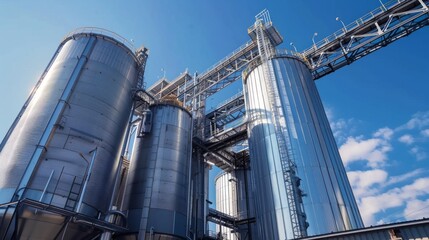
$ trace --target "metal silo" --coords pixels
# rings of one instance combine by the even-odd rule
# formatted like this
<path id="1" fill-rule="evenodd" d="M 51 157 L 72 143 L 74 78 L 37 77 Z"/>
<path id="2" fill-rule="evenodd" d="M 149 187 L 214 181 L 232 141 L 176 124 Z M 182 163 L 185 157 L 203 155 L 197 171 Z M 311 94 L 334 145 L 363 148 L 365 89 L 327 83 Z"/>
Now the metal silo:
<path id="1" fill-rule="evenodd" d="M 216 200 L 216 210 L 234 217 L 238 218 L 238 187 L 238 183 L 233 172 L 222 172 L 215 178 Z M 216 230 L 226 239 L 230 240 L 234 240 L 238 239 L 237 233 L 233 232 L 233 229 L 218 225 Z"/>
<path id="2" fill-rule="evenodd" d="M 254 213 L 253 192 L 251 188 L 251 178 L 249 169 L 236 169 L 230 172 L 221 172 L 215 179 L 216 201 L 216 210 L 226 214 L 236 219 L 237 223 L 236 229 L 226 227 L 217 225 L 216 232 L 220 235 L 229 240 L 246 238 L 250 239 L 257 236 L 255 230 L 256 230 L 256 226 L 254 222 Z"/>
<path id="3" fill-rule="evenodd" d="M 189 222 L 189 210 L 190 166 L 192 145 L 191 136 L 192 119 L 190 113 L 182 107 L 168 103 L 159 103 L 150 106 L 150 114 L 146 113 L 141 125 L 140 131 L 143 135 L 135 140 L 130 167 L 124 204 L 124 209 L 128 211 L 128 227 L 133 232 L 138 232 L 138 239 L 154 237 L 153 239 L 182 239 L 187 237 Z"/>
<path id="4" fill-rule="evenodd" d="M 249 123 L 248 127 L 251 171 L 253 175 L 256 205 L 256 222 L 258 223 L 259 239 L 291 239 L 302 233 L 310 235 L 341 231 L 363 227 L 360 215 L 328 121 L 310 71 L 302 61 L 289 55 L 278 55 L 264 63 L 251 65 L 245 75 L 246 110 Z"/>
<path id="5" fill-rule="evenodd" d="M 68 35 L 61 44 L 1 145 L 0 160 L 0 204 L 23 199 L 30 199 L 69 211 L 76 212 L 95 218 L 108 211 L 114 185 L 121 147 L 132 107 L 133 92 L 138 85 L 142 67 L 145 59 L 140 58 L 126 45 L 126 40 L 108 31 L 93 29 L 85 29 Z M 37 234 L 31 237 L 37 238 Z"/>

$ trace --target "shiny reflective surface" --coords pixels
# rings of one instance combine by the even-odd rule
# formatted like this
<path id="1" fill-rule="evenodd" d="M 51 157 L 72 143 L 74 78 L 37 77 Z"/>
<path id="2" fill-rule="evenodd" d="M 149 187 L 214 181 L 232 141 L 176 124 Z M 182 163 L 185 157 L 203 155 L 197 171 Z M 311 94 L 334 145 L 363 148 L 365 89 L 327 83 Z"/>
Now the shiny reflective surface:
<path id="1" fill-rule="evenodd" d="M 234 174 L 237 181 L 237 216 L 239 220 L 244 220 L 248 223 L 240 226 L 240 231 L 241 237 L 246 236 L 250 239 L 256 239 L 257 235 L 257 224 L 253 220 L 255 216 L 254 191 L 252 188 L 252 171 L 248 168 L 243 169 L 235 169 Z"/>
<path id="2" fill-rule="evenodd" d="M 358 228 L 363 226 L 356 203 L 321 101 L 309 70 L 300 60 L 289 57 L 271 59 L 268 67 L 272 68 L 280 98 L 282 106 L 283 120 L 287 127 L 287 133 L 291 143 L 291 150 L 297 169 L 296 175 L 301 179 L 300 189 L 304 192 L 303 205 L 309 226 L 307 230 L 308 235 L 312 235 Z M 293 238 L 284 181 L 279 155 L 279 148 L 272 121 L 271 106 L 268 101 L 267 78 L 263 71 L 262 66 L 257 66 L 247 77 L 245 81 L 246 110 L 249 122 L 249 143 L 255 198 L 256 219 L 258 227 L 258 239 L 288 239 Z"/>
<path id="3" fill-rule="evenodd" d="M 14 191 L 22 198 L 29 198 L 76 212 L 76 204 L 81 194 L 82 184 L 87 176 L 93 150 L 97 148 L 97 154 L 82 204 L 82 213 L 96 217 L 98 213 L 107 211 L 114 183 L 114 176 L 118 162 L 121 145 L 132 103 L 132 90 L 136 87 L 138 66 L 133 53 L 127 48 L 112 39 L 99 35 L 77 35 L 73 38 L 67 39 L 57 53 L 45 77 L 26 110 L 11 134 L 0 155 L 0 203 L 11 201 Z M 43 152 L 37 163 L 35 170 L 30 172 L 31 176 L 26 189 L 16 189 L 37 147 L 43 148 Z M 37 146 L 58 104 L 65 104 L 49 135 L 46 146 Z M 91 37 L 95 41 L 87 55 L 82 55 Z M 79 72 L 71 89 L 66 89 L 78 67 Z M 66 101 L 59 102 L 65 91 L 69 91 Z M 77 64 L 82 57 L 87 59 L 81 67 Z"/>
<path id="4" fill-rule="evenodd" d="M 227 214 L 243 222 L 243 223 L 239 225 L 239 229 L 235 231 L 227 227 L 216 226 L 216 234 L 220 234 L 226 239 L 239 239 L 246 238 L 250 239 L 256 237 L 256 223 L 253 221 L 255 208 L 254 205 L 253 192 L 251 188 L 251 178 L 249 169 L 236 169 L 231 172 L 222 172 L 215 178 L 216 200 L 216 210 Z"/>
<path id="5" fill-rule="evenodd" d="M 191 150 L 191 116 L 187 111 L 180 107 L 164 104 L 157 104 L 150 107 L 152 114 L 152 126 L 151 131 L 141 138 L 136 138 L 132 157 L 127 184 L 124 209 L 128 211 L 128 223 L 131 231 L 139 232 L 139 238 L 152 231 L 156 234 L 155 239 L 162 239 L 163 234 L 179 236 L 185 238 L 187 233 L 189 190 L 189 181 Z"/>
<path id="6" fill-rule="evenodd" d="M 234 217 L 238 217 L 238 209 L 237 203 L 238 197 L 237 180 L 234 173 L 223 172 L 215 178 L 216 200 L 216 210 L 220 211 Z M 233 240 L 238 239 L 237 235 L 232 232 L 232 229 L 225 227 L 217 225 L 216 231 L 222 235 L 226 239 Z"/>

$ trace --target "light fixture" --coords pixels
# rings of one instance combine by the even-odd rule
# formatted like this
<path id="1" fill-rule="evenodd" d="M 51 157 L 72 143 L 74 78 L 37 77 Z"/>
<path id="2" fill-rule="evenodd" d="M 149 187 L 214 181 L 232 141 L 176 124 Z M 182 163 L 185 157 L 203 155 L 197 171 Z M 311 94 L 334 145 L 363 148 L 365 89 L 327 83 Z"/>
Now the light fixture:
<path id="1" fill-rule="evenodd" d="M 340 21 L 343 27 L 345 32 L 347 32 L 347 29 L 343 21 L 338 17 L 336 17 L 336 21 Z"/>
<path id="2" fill-rule="evenodd" d="M 313 34 L 312 41 L 315 49 L 317 49 L 317 46 L 316 46 L 314 38 L 319 34 L 316 32 Z"/>
<path id="3" fill-rule="evenodd" d="M 294 48 L 295 52 L 298 52 L 293 42 L 291 42 L 290 45 L 291 46 Z"/>

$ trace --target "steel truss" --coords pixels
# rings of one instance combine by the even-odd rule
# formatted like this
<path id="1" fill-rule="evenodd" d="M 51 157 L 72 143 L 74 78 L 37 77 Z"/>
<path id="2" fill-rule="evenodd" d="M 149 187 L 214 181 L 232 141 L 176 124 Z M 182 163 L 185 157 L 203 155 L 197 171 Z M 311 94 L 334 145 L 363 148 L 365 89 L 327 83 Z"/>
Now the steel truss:
<path id="1" fill-rule="evenodd" d="M 244 123 L 228 130 L 217 136 L 212 137 L 205 141 L 203 141 L 196 137 L 194 137 L 193 142 L 194 146 L 199 148 L 203 150 L 206 161 L 210 164 L 215 165 L 225 171 L 229 172 L 235 169 L 240 168 L 244 168 L 248 159 L 248 155 L 238 152 L 233 151 L 230 147 L 247 140 L 247 124 Z"/>
<path id="2" fill-rule="evenodd" d="M 348 25 L 304 51 L 295 55 L 301 58 L 311 68 L 314 79 L 318 79 L 371 53 L 429 24 L 428 15 L 428 7 L 429 0 L 395 0 L 386 3 L 363 17 Z M 195 85 L 189 84 L 185 87 L 184 81 L 175 91 L 182 100 L 184 96 L 193 97 L 204 94 L 208 96 L 219 91 L 234 81 L 239 80 L 245 67 L 253 60 L 259 60 L 257 45 L 254 41 L 247 43 L 204 73 L 197 77 L 199 84 Z M 213 144 L 214 140 L 223 141 L 223 132 L 228 129 L 226 125 L 245 117 L 244 98 L 238 96 L 206 114 L 206 118 L 204 130 L 206 138 L 211 140 L 206 144 Z M 249 31 L 250 36 L 255 35 L 253 31 Z M 196 92 L 194 88 L 199 88 Z M 295 54 L 291 52 L 287 54 Z"/>
<path id="3" fill-rule="evenodd" d="M 255 222 L 255 218 L 241 219 L 238 217 L 229 215 L 219 211 L 215 209 L 209 208 L 209 213 L 207 217 L 210 221 L 215 223 L 232 229 L 237 231 L 238 230 L 240 225 L 242 225 Z"/>
<path id="4" fill-rule="evenodd" d="M 364 56 L 429 24 L 428 8 L 429 0 L 393 0 L 388 2 L 331 35 L 299 54 L 310 66 L 315 80 L 320 78 Z M 205 98 L 221 90 L 230 84 L 240 79 L 243 69 L 253 60 L 259 58 L 259 54 L 256 41 L 251 40 L 198 76 L 192 78 L 187 71 L 183 73 L 170 83 L 163 78 L 147 90 L 158 99 L 170 94 L 175 94 L 182 101 L 191 102 L 190 99 L 194 99 L 203 94 Z M 254 32 L 249 32 L 251 37 Z"/>
<path id="5" fill-rule="evenodd" d="M 207 120 L 205 129 L 210 131 L 205 133 L 208 138 L 209 137 L 217 134 L 222 131 L 224 131 L 226 126 L 238 120 L 243 118 L 245 114 L 244 103 L 244 96 L 242 92 L 240 92 L 225 102 L 221 104 L 217 108 L 206 114 L 206 118 Z"/>
<path id="6" fill-rule="evenodd" d="M 369 54 L 403 37 L 407 36 L 411 33 L 429 24 L 428 6 L 429 0 L 395 0 L 387 3 L 330 36 L 317 43 L 302 53 L 310 62 L 313 72 L 313 76 L 315 80 L 320 78 Z"/>
<path id="7" fill-rule="evenodd" d="M 194 146 L 202 150 L 206 162 L 216 165 L 225 171 L 229 171 L 248 165 L 249 154 L 246 149 L 239 152 L 232 151 L 230 147 L 247 140 L 247 125 L 244 104 L 244 96 L 240 93 L 206 114 L 205 109 L 205 102 L 208 97 L 220 91 L 234 82 L 241 79 L 245 70 L 251 62 L 261 61 L 260 52 L 258 45 L 256 28 L 252 26 L 249 30 L 249 36 L 253 39 L 199 75 L 190 76 L 187 71 L 169 83 L 164 77 L 147 90 L 157 99 L 172 94 L 176 95 L 187 107 L 193 111 L 194 121 L 194 135 L 193 142 Z M 368 14 L 320 41 L 301 53 L 289 52 L 285 53 L 300 58 L 311 69 L 314 81 L 339 69 L 425 26 L 429 25 L 428 0 L 391 0 Z M 219 224 L 236 228 L 235 219 L 225 216 L 210 208 L 208 219 Z M 267 31 L 268 35 L 275 38 L 269 39 L 275 48 L 281 42 L 281 35 L 273 28 Z M 243 118 L 243 123 L 231 128 L 226 127 Z M 296 236 L 305 235 L 297 228 L 295 232 Z"/>

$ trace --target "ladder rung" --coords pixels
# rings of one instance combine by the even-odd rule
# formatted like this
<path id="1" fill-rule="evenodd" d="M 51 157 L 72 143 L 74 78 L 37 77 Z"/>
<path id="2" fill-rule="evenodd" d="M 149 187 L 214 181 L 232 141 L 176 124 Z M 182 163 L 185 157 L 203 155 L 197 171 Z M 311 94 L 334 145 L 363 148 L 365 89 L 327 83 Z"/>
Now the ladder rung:
<path id="1" fill-rule="evenodd" d="M 259 25 L 256 30 L 256 36 L 258 45 L 258 49 L 262 64 L 263 71 L 267 80 L 266 82 L 268 91 L 268 99 L 272 112 L 273 125 L 279 147 L 279 155 L 284 178 L 286 191 L 287 201 L 289 205 L 289 212 L 291 216 L 291 221 L 294 237 L 301 237 L 302 235 L 301 227 L 299 221 L 299 216 L 301 211 L 297 206 L 294 197 L 295 190 L 292 179 L 295 177 L 295 167 L 293 153 L 291 144 L 289 140 L 286 128 L 282 127 L 282 125 L 278 120 L 285 115 L 282 112 L 282 107 L 279 102 L 280 97 L 278 91 L 276 91 L 272 82 L 274 74 L 274 70 L 268 66 L 268 62 L 269 56 L 267 55 L 272 47 L 270 45 L 269 39 L 265 36 L 263 26 Z M 291 111 L 290 106 L 286 106 L 286 110 L 288 113 Z"/>

